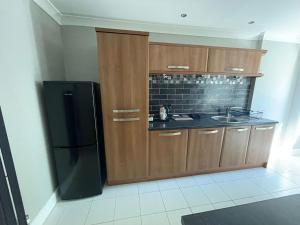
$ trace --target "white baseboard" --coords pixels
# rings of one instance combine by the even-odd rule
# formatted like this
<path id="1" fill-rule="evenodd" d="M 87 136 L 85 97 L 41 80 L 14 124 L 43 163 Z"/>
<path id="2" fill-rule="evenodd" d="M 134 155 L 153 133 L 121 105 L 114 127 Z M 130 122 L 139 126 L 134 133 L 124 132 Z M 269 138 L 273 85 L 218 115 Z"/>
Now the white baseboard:
<path id="1" fill-rule="evenodd" d="M 57 189 L 51 196 L 44 206 L 43 207 L 39 212 L 37 216 L 30 222 L 30 225 L 41 225 L 45 222 L 47 218 L 50 214 L 53 209 L 58 201 Z"/>

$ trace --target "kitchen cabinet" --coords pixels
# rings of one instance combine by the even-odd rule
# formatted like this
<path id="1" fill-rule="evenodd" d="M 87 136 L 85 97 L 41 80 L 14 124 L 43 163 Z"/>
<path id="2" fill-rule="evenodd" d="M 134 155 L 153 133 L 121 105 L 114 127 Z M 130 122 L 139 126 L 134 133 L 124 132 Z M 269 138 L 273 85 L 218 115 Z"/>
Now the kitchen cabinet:
<path id="1" fill-rule="evenodd" d="M 169 73 L 179 72 L 183 73 L 190 72 L 200 72 L 198 73 L 206 72 L 207 68 L 208 51 L 208 47 L 199 46 L 183 45 L 174 44 L 156 43 L 150 43 L 149 50 L 149 57 L 150 73 L 166 73 L 171 72 Z"/>
<path id="2" fill-rule="evenodd" d="M 152 178 L 159 177 L 170 177 L 185 173 L 186 167 L 187 145 L 188 137 L 188 130 L 170 130 L 168 131 L 151 131 L 150 134 L 150 175 Z"/>
<path id="3" fill-rule="evenodd" d="M 246 164 L 251 165 L 262 165 L 266 166 L 268 160 L 272 142 L 275 128 L 275 125 L 265 125 L 261 126 L 254 126 L 251 128 L 251 132 L 249 142 L 246 160 Z"/>
<path id="4" fill-rule="evenodd" d="M 200 172 L 204 170 L 215 169 L 219 167 L 221 153 L 223 137 L 224 132 L 224 128 L 212 128 L 208 129 L 195 129 L 189 130 L 188 148 L 187 165 L 187 172 Z"/>
<path id="5" fill-rule="evenodd" d="M 141 32 L 133 32 L 104 29 L 96 29 L 97 33 L 100 78 L 103 116 L 106 158 L 108 178 L 108 183 L 113 184 L 137 181 L 146 178 L 148 173 L 148 34 Z"/>
<path id="6" fill-rule="evenodd" d="M 245 165 L 246 154 L 247 152 L 248 143 L 251 127 L 247 126 L 242 126 L 240 127 L 226 128 L 224 138 L 221 157 L 220 166 L 223 168 L 240 167 Z"/>
<path id="7" fill-rule="evenodd" d="M 259 70 L 261 58 L 266 52 L 264 50 L 246 49 L 222 48 L 214 47 L 210 47 L 209 52 L 208 67 L 207 72 L 212 73 L 224 73 L 229 74 L 231 73 L 236 74 L 251 75 L 256 76 L 259 74 Z"/>

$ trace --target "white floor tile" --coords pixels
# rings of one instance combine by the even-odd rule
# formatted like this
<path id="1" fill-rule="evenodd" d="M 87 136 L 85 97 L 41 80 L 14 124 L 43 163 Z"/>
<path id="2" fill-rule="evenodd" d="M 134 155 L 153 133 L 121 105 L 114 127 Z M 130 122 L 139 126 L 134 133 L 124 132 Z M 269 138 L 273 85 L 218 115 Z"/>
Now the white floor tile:
<path id="1" fill-rule="evenodd" d="M 158 181 L 159 189 L 162 190 L 178 189 L 179 188 L 175 179 L 169 179 L 165 180 L 162 180 Z"/>
<path id="2" fill-rule="evenodd" d="M 150 193 L 141 194 L 140 197 L 140 202 L 141 214 L 143 215 L 157 213 L 164 212 L 165 210 L 165 209 L 160 192 L 152 192 Z"/>
<path id="3" fill-rule="evenodd" d="M 59 221 L 62 217 L 64 214 L 63 215 L 64 209 L 65 208 L 61 205 L 57 204 L 52 211 L 46 220 L 44 224 L 45 225 L 57 225 Z"/>
<path id="4" fill-rule="evenodd" d="M 248 180 L 242 179 L 244 180 L 239 180 L 227 182 L 219 183 L 219 185 L 226 194 L 232 199 L 238 199 L 256 196 L 256 195 L 260 195 L 267 194 L 267 192 L 259 186 L 252 182 L 251 182 Z"/>
<path id="5" fill-rule="evenodd" d="M 197 175 L 199 176 L 194 176 L 195 181 L 198 185 L 202 185 L 214 183 L 214 181 L 210 175 Z"/>
<path id="6" fill-rule="evenodd" d="M 143 182 L 138 184 L 139 193 L 141 194 L 151 192 L 159 191 L 159 189 L 158 185 L 156 181 L 152 181 L 148 182 Z"/>
<path id="7" fill-rule="evenodd" d="M 187 208 L 188 206 L 184 198 L 184 197 L 179 189 L 173 189 L 175 190 L 171 190 L 161 191 L 162 196 L 163 200 L 165 206 L 167 211 L 174 210 L 178 209 Z"/>
<path id="8" fill-rule="evenodd" d="M 238 199 L 234 200 L 234 203 L 237 205 L 242 205 L 251 203 L 255 202 L 255 199 L 253 197 L 250 197 L 246 198 Z"/>
<path id="9" fill-rule="evenodd" d="M 166 213 L 161 213 L 157 214 L 154 214 L 150 215 L 142 216 L 142 225 L 170 225 L 169 220 Z"/>
<path id="10" fill-rule="evenodd" d="M 116 190 L 114 186 L 105 186 L 101 195 L 96 196 L 94 200 L 100 199 L 115 198 L 116 196 Z"/>
<path id="11" fill-rule="evenodd" d="M 224 202 L 214 203 L 213 205 L 215 209 L 219 209 L 231 207 L 235 206 L 234 202 L 232 201 L 228 201 Z"/>
<path id="12" fill-rule="evenodd" d="M 210 203 L 209 199 L 206 196 L 200 187 L 196 186 L 194 187 L 182 188 L 181 190 L 183 194 L 185 199 L 190 207 L 199 206 L 199 205 L 208 204 Z"/>
<path id="13" fill-rule="evenodd" d="M 100 223 L 113 221 L 114 220 L 115 206 L 115 199 L 102 199 L 92 202 L 92 205 L 89 214 L 87 218 L 86 225 L 90 225 Z"/>
<path id="14" fill-rule="evenodd" d="M 61 203 L 59 204 L 63 204 L 64 210 L 63 215 L 59 221 L 58 225 L 64 225 L 68 224 L 77 225 L 84 225 L 85 222 L 89 212 L 91 205 L 91 201 L 87 201 L 85 200 L 79 201 L 70 201 Z"/>
<path id="15" fill-rule="evenodd" d="M 292 189 L 283 191 L 277 192 L 272 193 L 273 197 L 277 197 L 275 198 L 281 197 L 293 195 L 298 194 L 300 194 L 300 188 L 295 188 L 297 189 Z"/>
<path id="16" fill-rule="evenodd" d="M 214 210 L 214 208 L 212 204 L 206 204 L 208 205 L 203 205 L 195 207 L 192 207 L 191 209 L 193 213 L 200 213 L 208 211 Z"/>
<path id="17" fill-rule="evenodd" d="M 229 201 L 230 199 L 220 187 L 216 184 L 210 184 L 206 185 L 202 185 L 200 186 L 204 192 L 205 194 L 209 199 L 212 203 L 220 202 Z"/>
<path id="18" fill-rule="evenodd" d="M 173 225 L 179 225 L 183 224 L 181 222 L 181 217 L 185 215 L 189 215 L 192 214 L 191 210 L 188 208 L 184 209 L 183 209 L 167 212 L 167 213 L 169 220 L 170 224 Z"/>
<path id="19" fill-rule="evenodd" d="M 126 184 L 122 185 L 114 186 L 115 191 L 116 195 L 116 197 L 127 196 L 134 195 L 138 195 L 139 193 L 137 184 Z"/>
<path id="20" fill-rule="evenodd" d="M 180 178 L 177 178 L 176 181 L 179 187 L 183 188 L 186 187 L 196 186 L 197 185 L 195 179 L 192 177 L 184 177 Z"/>
<path id="21" fill-rule="evenodd" d="M 115 220 L 132 217 L 136 217 L 140 215 L 140 211 L 139 198 L 138 196 L 128 196 L 126 197 L 118 197 L 116 200 L 115 219 Z"/>
<path id="22" fill-rule="evenodd" d="M 216 173 L 211 175 L 212 179 L 216 182 L 223 182 L 232 181 L 240 179 L 242 179 L 246 176 L 244 175 L 239 172 L 233 171 L 229 171 L 231 172 L 226 172 Z"/>
<path id="23" fill-rule="evenodd" d="M 141 219 L 140 217 L 136 217 L 134 218 L 130 218 L 122 220 L 118 220 L 114 222 L 114 225 L 141 225 Z"/>
<path id="24" fill-rule="evenodd" d="M 252 178 L 251 181 L 256 184 L 258 185 L 267 191 L 273 193 L 271 192 L 276 192 L 297 188 L 297 185 L 284 177 L 279 175 L 274 175 L 270 176 L 261 178 Z"/>

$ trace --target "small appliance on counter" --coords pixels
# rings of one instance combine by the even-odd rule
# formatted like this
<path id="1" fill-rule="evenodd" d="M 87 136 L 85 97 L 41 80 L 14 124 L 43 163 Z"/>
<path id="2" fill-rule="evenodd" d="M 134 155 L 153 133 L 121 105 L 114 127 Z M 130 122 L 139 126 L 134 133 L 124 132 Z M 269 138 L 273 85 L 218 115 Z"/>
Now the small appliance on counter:
<path id="1" fill-rule="evenodd" d="M 160 110 L 160 114 L 159 112 L 160 118 L 162 121 L 166 121 L 168 118 L 169 111 L 169 107 L 167 106 L 161 105 Z"/>
<path id="2" fill-rule="evenodd" d="M 44 81 L 44 88 L 45 101 L 51 142 L 59 185 L 59 192 L 61 199 L 65 200 L 83 198 L 101 194 L 106 177 L 104 145 L 100 96 L 99 87 L 98 83 L 88 82 Z"/>

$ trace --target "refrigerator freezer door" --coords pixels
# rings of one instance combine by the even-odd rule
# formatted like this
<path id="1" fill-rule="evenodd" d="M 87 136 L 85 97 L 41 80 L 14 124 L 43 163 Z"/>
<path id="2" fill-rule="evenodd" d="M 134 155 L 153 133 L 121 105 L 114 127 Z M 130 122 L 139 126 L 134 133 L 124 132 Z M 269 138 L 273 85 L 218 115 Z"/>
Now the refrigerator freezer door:
<path id="1" fill-rule="evenodd" d="M 46 102 L 47 114 L 49 122 L 52 146 L 57 147 L 73 147 L 93 145 L 97 142 L 95 127 L 96 126 L 94 104 L 94 95 L 93 84 L 88 82 L 84 83 L 66 83 L 46 82 L 44 85 Z"/>
<path id="2" fill-rule="evenodd" d="M 102 186 L 100 166 L 99 159 L 99 154 L 96 146 L 86 146 L 88 147 L 76 148 L 54 148 L 55 163 L 57 168 L 57 175 L 59 183 L 59 188 L 61 199 L 65 200 L 82 198 L 97 195 L 102 193 Z"/>

